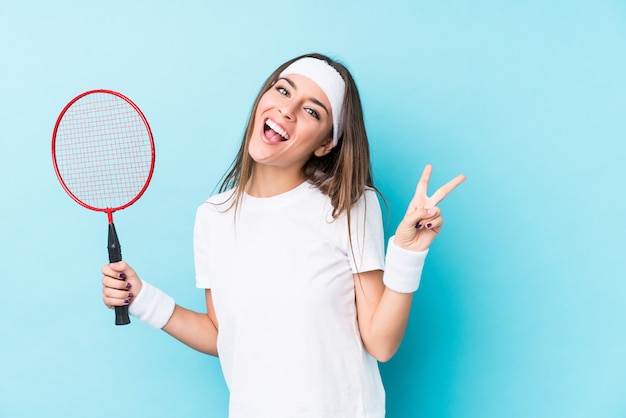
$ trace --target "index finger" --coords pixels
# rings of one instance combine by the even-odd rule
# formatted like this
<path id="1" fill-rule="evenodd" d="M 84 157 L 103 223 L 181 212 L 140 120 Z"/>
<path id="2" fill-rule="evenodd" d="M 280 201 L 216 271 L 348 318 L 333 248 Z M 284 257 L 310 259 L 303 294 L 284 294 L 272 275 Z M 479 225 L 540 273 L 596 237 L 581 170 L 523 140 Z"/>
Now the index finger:
<path id="1" fill-rule="evenodd" d="M 416 195 L 420 195 L 427 196 L 427 191 L 430 178 L 432 171 L 432 164 L 427 164 L 423 170 L 422 174 L 418 182 L 416 189 Z"/>
<path id="2" fill-rule="evenodd" d="M 101 270 L 103 274 L 111 277 L 118 278 L 125 281 L 126 274 L 124 273 L 128 266 L 124 261 L 119 261 L 121 262 L 107 264 L 103 266 Z"/>
<path id="3" fill-rule="evenodd" d="M 462 174 L 456 177 L 438 189 L 430 198 L 431 202 L 434 206 L 440 203 L 449 193 L 466 180 L 466 176 Z"/>

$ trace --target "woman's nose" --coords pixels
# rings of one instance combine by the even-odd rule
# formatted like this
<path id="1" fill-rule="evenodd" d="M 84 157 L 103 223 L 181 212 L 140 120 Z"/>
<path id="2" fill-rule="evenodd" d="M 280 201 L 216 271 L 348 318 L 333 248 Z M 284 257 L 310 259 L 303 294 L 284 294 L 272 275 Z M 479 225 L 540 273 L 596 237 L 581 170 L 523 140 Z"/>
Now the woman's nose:
<path id="1" fill-rule="evenodd" d="M 291 104 L 285 104 L 278 109 L 282 116 L 286 118 L 287 119 L 291 120 L 294 118 L 295 110 L 293 105 Z"/>

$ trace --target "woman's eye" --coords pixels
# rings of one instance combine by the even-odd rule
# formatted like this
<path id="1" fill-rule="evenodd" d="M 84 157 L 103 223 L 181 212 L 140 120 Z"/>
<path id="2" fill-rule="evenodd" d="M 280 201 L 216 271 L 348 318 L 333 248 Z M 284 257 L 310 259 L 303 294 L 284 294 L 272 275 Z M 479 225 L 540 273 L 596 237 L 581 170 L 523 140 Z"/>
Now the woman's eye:
<path id="1" fill-rule="evenodd" d="M 277 86 L 277 88 L 276 88 L 279 93 L 283 95 L 288 95 L 288 93 L 287 89 L 281 86 Z"/>
<path id="2" fill-rule="evenodd" d="M 317 119 L 319 119 L 319 115 L 318 112 L 313 109 L 309 108 L 306 108 L 305 111 Z"/>

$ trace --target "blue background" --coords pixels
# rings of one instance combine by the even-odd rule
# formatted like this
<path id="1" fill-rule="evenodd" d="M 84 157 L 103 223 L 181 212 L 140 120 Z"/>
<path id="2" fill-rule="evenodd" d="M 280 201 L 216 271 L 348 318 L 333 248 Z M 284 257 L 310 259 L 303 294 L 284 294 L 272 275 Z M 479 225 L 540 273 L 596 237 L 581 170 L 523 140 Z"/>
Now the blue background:
<path id="1" fill-rule="evenodd" d="M 226 417 L 227 393 L 217 360 L 195 352 L 136 320 L 129 327 L 117 327 L 100 299 L 100 266 L 106 262 L 106 216 L 77 206 L 62 190 L 51 167 L 50 144 L 53 125 L 63 106 L 78 93 L 99 87 L 118 90 L 137 102 L 150 121 L 157 145 L 157 166 L 150 188 L 138 203 L 114 217 L 126 259 L 147 279 L 167 291 L 183 306 L 204 310 L 203 292 L 195 289 L 191 237 L 195 208 L 211 193 L 237 149 L 253 99 L 266 76 L 280 63 L 300 53 L 319 51 L 344 60 L 352 70 L 362 94 L 377 184 L 391 202 L 387 233 L 391 234 L 404 212 L 424 164 L 434 164 L 433 184 L 438 186 L 462 171 L 469 179 L 441 205 L 447 224 L 431 250 L 404 343 L 396 356 L 381 368 L 388 395 L 388 417 L 626 417 L 625 198 L 626 163 L 626 3 L 620 0 L 558 1 L 436 1 L 285 2 L 272 0 L 220 2 L 111 1 L 0 2 L 0 192 L 1 274 L 0 417 L 175 417 Z"/>

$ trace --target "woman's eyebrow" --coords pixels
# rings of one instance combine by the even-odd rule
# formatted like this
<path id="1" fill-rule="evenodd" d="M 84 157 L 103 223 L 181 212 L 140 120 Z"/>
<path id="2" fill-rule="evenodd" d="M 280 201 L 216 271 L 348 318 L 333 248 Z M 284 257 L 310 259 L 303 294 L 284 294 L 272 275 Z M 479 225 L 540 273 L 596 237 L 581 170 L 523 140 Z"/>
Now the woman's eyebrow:
<path id="1" fill-rule="evenodd" d="M 310 97 L 309 100 L 313 102 L 315 104 L 319 106 L 323 109 L 324 109 L 327 114 L 330 114 L 329 110 L 328 110 L 324 104 L 317 99 L 313 97 Z M 286 77 L 282 77 L 282 79 L 286 81 L 294 90 L 297 90 L 297 87 L 295 83 L 290 79 Z"/>

